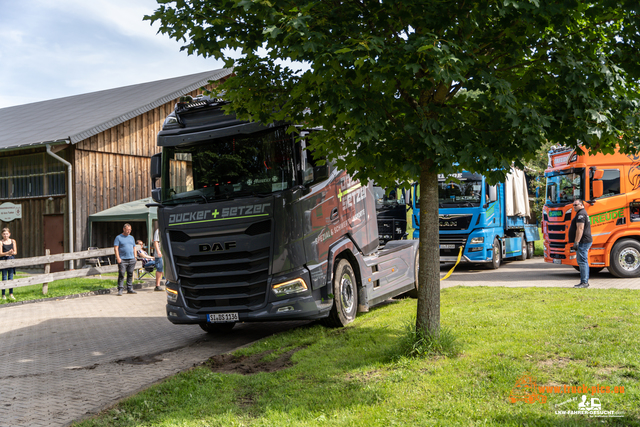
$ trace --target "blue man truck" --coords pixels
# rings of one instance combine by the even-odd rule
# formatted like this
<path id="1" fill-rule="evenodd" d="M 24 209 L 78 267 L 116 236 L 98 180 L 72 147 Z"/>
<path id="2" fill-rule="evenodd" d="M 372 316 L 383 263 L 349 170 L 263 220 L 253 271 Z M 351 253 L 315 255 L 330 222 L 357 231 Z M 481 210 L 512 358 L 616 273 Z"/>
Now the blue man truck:
<path id="1" fill-rule="evenodd" d="M 477 263 L 485 263 L 489 268 L 497 269 L 503 260 L 513 258 L 524 260 L 534 256 L 534 241 L 539 240 L 538 226 L 535 216 L 531 211 L 527 178 L 523 171 L 512 169 L 503 183 L 491 187 L 482 175 L 468 172 L 463 172 L 445 176 L 439 174 L 439 229 L 440 263 L 455 262 L 460 254 L 460 262 Z M 412 224 L 415 229 L 413 239 L 419 238 L 419 186 L 415 184 L 414 188 Z"/>

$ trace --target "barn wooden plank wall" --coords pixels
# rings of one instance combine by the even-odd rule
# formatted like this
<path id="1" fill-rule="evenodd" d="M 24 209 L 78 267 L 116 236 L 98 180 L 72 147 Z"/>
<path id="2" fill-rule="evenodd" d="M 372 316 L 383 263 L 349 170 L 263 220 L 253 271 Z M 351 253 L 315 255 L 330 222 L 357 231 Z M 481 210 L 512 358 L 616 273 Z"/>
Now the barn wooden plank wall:
<path id="1" fill-rule="evenodd" d="M 165 119 L 174 109 L 175 101 L 172 101 L 76 144 L 74 148 L 74 164 L 75 186 L 74 190 L 75 232 L 75 250 L 84 250 L 90 246 L 88 228 L 88 217 L 92 214 L 120 204 L 151 196 L 151 182 L 149 177 L 151 156 L 161 151 L 156 145 L 157 136 Z M 114 236 L 94 236 L 92 243 L 113 241 Z M 99 233 L 113 229 L 100 226 L 93 230 Z M 203 92 L 199 90 L 189 93 L 192 97 Z M 134 237 L 142 238 L 142 235 Z"/>
<path id="2" fill-rule="evenodd" d="M 66 197 L 54 196 L 51 201 L 47 197 L 39 198 L 4 200 L 2 202 L 9 201 L 22 206 L 22 218 L 13 220 L 9 222 L 0 221 L 0 229 L 7 227 L 10 229 L 12 238 L 16 240 L 18 251 L 17 257 L 22 258 L 40 256 L 44 254 L 44 234 L 43 215 L 50 214 L 61 214 L 65 213 L 67 204 Z M 67 227 L 67 222 L 65 219 L 65 236 L 68 232 Z"/>

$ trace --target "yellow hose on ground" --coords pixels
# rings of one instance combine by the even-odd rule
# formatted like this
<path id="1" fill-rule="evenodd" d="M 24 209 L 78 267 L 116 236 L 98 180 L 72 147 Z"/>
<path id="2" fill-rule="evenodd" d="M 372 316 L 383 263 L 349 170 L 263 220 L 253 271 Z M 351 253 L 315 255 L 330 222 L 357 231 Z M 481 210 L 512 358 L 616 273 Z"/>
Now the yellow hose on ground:
<path id="1" fill-rule="evenodd" d="M 440 281 L 445 280 L 452 274 L 455 268 L 458 264 L 460 261 L 463 250 L 463 246 L 461 246 L 460 249 L 457 260 L 455 264 L 452 268 L 444 277 L 440 279 Z"/>

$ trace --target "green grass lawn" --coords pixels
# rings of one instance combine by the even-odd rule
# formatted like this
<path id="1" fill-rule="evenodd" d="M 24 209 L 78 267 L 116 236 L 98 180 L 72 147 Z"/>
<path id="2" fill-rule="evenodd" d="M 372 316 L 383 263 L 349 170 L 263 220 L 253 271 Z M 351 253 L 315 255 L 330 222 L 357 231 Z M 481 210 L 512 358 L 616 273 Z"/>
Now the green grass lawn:
<path id="1" fill-rule="evenodd" d="M 238 368 L 219 357 L 158 384 L 104 412 L 98 418 L 84 421 L 79 426 L 465 426 L 640 426 L 640 333 L 640 309 L 637 290 L 582 290 L 545 288 L 455 287 L 442 290 L 441 306 L 442 324 L 457 337 L 460 354 L 454 357 L 406 358 L 400 352 L 407 323 L 416 312 L 416 300 L 406 299 L 393 302 L 360 316 L 346 329 L 331 329 L 314 325 L 273 336 L 235 353 Z M 600 399 L 603 410 L 623 412 L 623 418 L 591 418 L 587 415 L 556 414 L 561 410 L 576 410 L 582 394 L 546 394 L 546 403 L 510 402 L 511 391 L 523 375 L 529 375 L 541 386 L 624 386 L 625 393 L 587 395 Z M 237 373 L 243 364 L 265 371 L 249 375 Z M 268 372 L 268 366 L 286 368 Z"/>
<path id="2" fill-rule="evenodd" d="M 108 279 L 100 279 L 98 275 L 93 277 L 66 279 L 52 282 L 48 284 L 48 291 L 47 295 L 42 295 L 42 284 L 28 286 L 15 288 L 13 293 L 16 301 L 8 299 L 9 292 L 6 290 L 7 300 L 0 299 L 0 304 L 4 304 L 22 301 L 66 296 L 113 288 L 117 286 L 117 281 Z M 29 277 L 26 274 L 17 273 L 15 279 Z M 142 282 L 134 280 L 134 284 Z M 115 273 L 116 278 L 118 273 Z"/>

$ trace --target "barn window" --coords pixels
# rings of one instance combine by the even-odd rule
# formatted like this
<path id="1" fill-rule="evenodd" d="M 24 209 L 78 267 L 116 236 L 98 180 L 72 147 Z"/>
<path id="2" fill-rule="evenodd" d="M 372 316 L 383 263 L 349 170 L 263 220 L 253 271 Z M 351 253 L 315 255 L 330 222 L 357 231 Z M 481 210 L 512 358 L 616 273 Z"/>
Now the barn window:
<path id="1" fill-rule="evenodd" d="M 45 197 L 66 194 L 65 175 L 65 166 L 54 158 L 43 153 L 32 154 L 0 158 L 0 200 L 36 197 Z"/>

